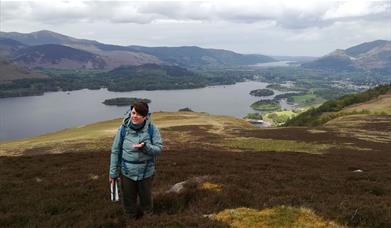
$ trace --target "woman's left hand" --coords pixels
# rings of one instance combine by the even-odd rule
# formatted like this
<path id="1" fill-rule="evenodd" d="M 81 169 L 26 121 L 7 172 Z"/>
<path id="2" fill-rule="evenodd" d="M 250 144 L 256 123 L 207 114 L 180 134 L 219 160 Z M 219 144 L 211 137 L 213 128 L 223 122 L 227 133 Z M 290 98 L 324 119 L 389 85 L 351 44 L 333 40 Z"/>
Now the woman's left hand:
<path id="1" fill-rule="evenodd" d="M 133 144 L 133 148 L 139 148 L 137 149 L 143 148 L 145 144 L 143 143 L 139 143 L 141 144 Z"/>

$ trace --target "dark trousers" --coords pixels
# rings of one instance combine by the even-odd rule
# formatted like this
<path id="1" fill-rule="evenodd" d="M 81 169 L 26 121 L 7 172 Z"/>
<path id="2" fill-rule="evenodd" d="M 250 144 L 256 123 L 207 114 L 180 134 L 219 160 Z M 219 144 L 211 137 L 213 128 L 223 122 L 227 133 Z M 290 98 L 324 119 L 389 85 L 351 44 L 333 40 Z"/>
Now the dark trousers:
<path id="1" fill-rule="evenodd" d="M 134 181 L 122 175 L 121 178 L 121 187 L 122 203 L 126 214 L 131 218 L 137 218 L 142 217 L 144 213 L 147 214 L 152 214 L 153 210 L 152 190 L 152 186 L 153 176 L 140 181 Z"/>

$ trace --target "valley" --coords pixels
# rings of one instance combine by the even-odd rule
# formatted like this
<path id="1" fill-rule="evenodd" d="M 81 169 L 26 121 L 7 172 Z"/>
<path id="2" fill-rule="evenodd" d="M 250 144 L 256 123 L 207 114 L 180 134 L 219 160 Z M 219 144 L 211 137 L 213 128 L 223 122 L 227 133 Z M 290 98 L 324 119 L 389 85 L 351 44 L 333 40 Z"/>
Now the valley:
<path id="1" fill-rule="evenodd" d="M 7 41 L 8 48 L 0 52 L 12 57 L 12 52 L 21 54 L 6 69 L 9 76 L 1 78 L 0 104 L 13 105 L 17 98 L 5 98 L 19 96 L 22 105 L 11 115 L 18 121 L 26 119 L 25 114 L 41 116 L 44 122 L 28 121 L 35 126 L 11 124 L 8 129 L 14 134 L 43 126 L 52 128 L 52 134 L 45 128 L 42 135 L 0 142 L 0 196 L 0 226 L 14 227 L 33 226 L 56 226 L 175 227 L 306 227 L 310 226 L 323 227 L 386 227 L 391 225 L 391 186 L 389 182 L 391 172 L 389 150 L 391 145 L 390 88 L 391 78 L 387 69 L 364 69 L 357 67 L 360 62 L 344 66 L 345 61 L 338 62 L 339 70 L 324 67 L 338 60 L 322 59 L 305 58 L 309 65 L 269 66 L 256 65 L 257 61 L 275 61 L 264 56 L 247 56 L 221 50 L 202 49 L 197 47 L 167 48 L 153 48 L 112 46 L 90 41 L 70 40 L 66 37 L 56 36 L 57 44 L 50 46 L 50 50 L 63 50 L 84 66 L 71 63 L 73 67 L 56 67 L 64 63 L 63 57 L 45 63 L 34 60 L 35 52 L 25 52 L 31 50 L 46 53 L 45 58 L 50 56 L 43 43 L 28 43 L 33 47 L 27 47 L 15 41 Z M 153 109 L 152 119 L 160 129 L 165 145 L 164 153 L 157 160 L 157 172 L 154 183 L 154 214 L 147 220 L 129 221 L 123 215 L 120 205 L 110 202 L 107 179 L 111 144 L 121 122 L 120 116 L 125 111 L 124 107 L 106 107 L 101 101 L 115 97 L 128 97 L 150 98 Z M 129 55 L 143 54 L 136 64 L 107 67 L 108 59 L 115 57 L 113 52 Z M 59 112 L 54 116 L 35 105 L 46 100 Z M 259 128 L 242 119 L 244 116 L 268 123 L 269 128 Z M 352 55 L 372 48 L 376 43 L 345 50 Z M 172 192 L 172 186 L 181 182 L 185 183 L 182 191 Z M 60 124 L 72 122 L 75 117 L 79 127 L 65 127 Z M 280 108 L 281 104 L 295 104 L 291 110 Z M 250 96 L 250 91 L 255 91 L 263 97 Z M 175 52 L 173 60 L 166 58 Z M 12 73 L 24 69 L 20 75 Z M 274 110 L 266 113 L 265 107 Z M 27 61 L 33 69 L 26 68 Z M 163 111 L 171 104 L 169 112 Z M 208 52 L 209 58 L 201 57 Z M 114 91 L 122 96 L 113 96 Z M 251 109 L 251 103 L 258 104 Z M 123 101 L 112 99 L 116 103 Z"/>

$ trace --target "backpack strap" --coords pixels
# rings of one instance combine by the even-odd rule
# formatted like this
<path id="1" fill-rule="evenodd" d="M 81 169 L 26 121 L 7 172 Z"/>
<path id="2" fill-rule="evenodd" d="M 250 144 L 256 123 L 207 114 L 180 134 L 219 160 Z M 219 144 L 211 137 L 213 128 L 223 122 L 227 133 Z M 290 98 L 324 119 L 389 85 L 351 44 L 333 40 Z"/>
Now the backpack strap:
<path id="1" fill-rule="evenodd" d="M 151 143 L 153 144 L 153 139 L 154 133 L 153 124 L 152 126 L 151 122 L 149 122 L 148 129 L 148 135 L 149 133 Z"/>
<path id="2" fill-rule="evenodd" d="M 119 169 L 120 174 L 121 172 L 122 165 L 122 161 L 123 145 L 124 139 L 126 132 L 125 126 L 122 124 L 120 128 L 120 139 L 119 146 L 118 163 L 120 168 Z"/>
<path id="3" fill-rule="evenodd" d="M 153 126 L 150 121 L 148 127 L 148 132 L 150 139 L 151 143 L 153 143 L 153 137 L 154 131 Z M 147 169 L 150 162 L 156 163 L 154 162 L 156 162 L 155 157 L 153 154 L 153 158 L 151 160 L 147 160 L 145 166 L 143 174 L 143 178 L 141 179 L 144 179 L 146 174 Z"/>
<path id="4" fill-rule="evenodd" d="M 125 126 L 122 124 L 120 128 L 120 137 L 121 143 L 122 145 L 126 132 Z"/>

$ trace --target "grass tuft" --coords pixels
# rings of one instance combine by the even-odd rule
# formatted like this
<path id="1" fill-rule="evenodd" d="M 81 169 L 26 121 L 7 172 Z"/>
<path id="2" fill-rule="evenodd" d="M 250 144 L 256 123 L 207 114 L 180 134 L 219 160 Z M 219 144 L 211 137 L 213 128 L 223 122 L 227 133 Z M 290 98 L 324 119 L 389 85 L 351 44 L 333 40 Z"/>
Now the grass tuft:
<path id="1" fill-rule="evenodd" d="M 325 152 L 332 147 L 331 145 L 325 144 L 316 144 L 301 142 L 290 140 L 282 140 L 255 138 L 248 137 L 244 138 L 238 138 L 227 140 L 226 145 L 232 148 L 239 149 L 252 150 L 260 152 L 272 151 L 277 152 L 301 152 L 313 154 L 321 154 Z"/>
<path id="2" fill-rule="evenodd" d="M 247 208 L 227 209 L 223 211 L 209 217 L 216 220 L 221 221 L 227 224 L 232 227 L 237 228 L 256 228 L 263 227 L 268 228 L 291 227 L 315 227 L 319 228 L 324 227 L 344 227 L 331 221 L 327 221 L 314 213 L 312 210 L 304 208 L 297 208 L 285 206 L 277 206 L 272 208 L 259 211 L 254 209 Z"/>
<path id="3" fill-rule="evenodd" d="M 200 188 L 202 189 L 214 191 L 218 192 L 222 191 L 223 187 L 222 185 L 214 183 L 209 182 L 205 182 L 201 184 Z"/>

